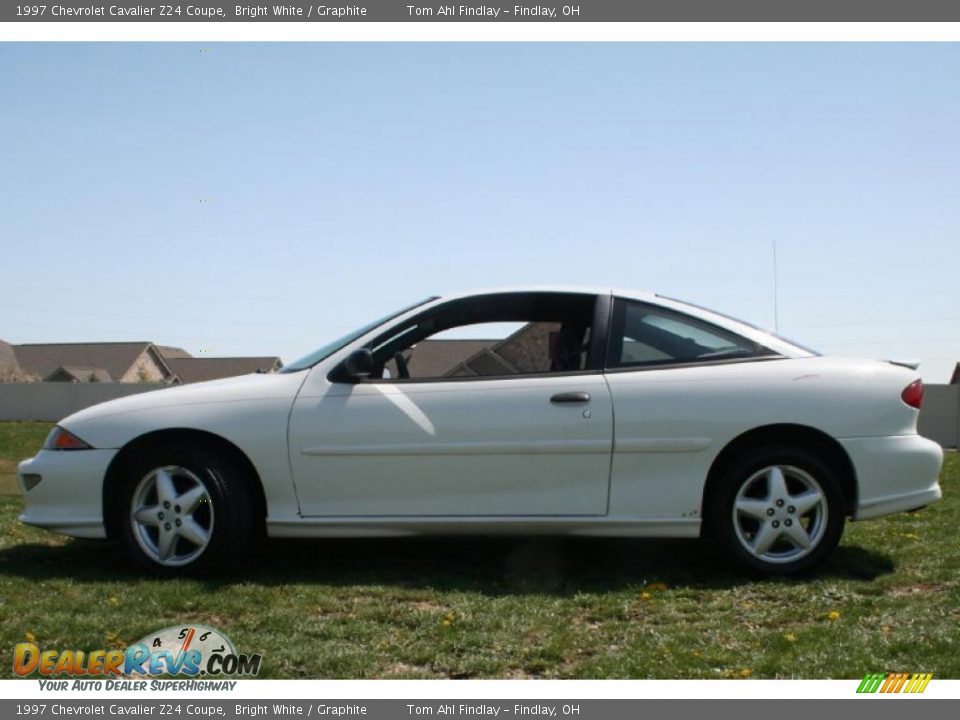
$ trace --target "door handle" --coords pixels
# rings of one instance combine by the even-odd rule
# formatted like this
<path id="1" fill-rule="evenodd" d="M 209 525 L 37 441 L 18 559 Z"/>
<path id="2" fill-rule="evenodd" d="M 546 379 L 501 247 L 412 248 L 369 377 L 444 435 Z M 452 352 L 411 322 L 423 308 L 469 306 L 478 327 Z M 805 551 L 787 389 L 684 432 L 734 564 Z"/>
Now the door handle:
<path id="1" fill-rule="evenodd" d="M 554 404 L 577 404 L 589 402 L 590 398 L 589 393 L 581 391 L 576 391 L 574 392 L 566 392 L 553 395 L 550 399 L 550 402 Z"/>

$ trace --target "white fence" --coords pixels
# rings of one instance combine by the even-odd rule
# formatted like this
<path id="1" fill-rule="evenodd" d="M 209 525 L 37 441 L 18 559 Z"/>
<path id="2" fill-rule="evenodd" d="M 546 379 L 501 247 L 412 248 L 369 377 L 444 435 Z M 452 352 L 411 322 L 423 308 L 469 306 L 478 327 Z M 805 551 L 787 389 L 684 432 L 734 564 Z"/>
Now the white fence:
<path id="1" fill-rule="evenodd" d="M 0 421 L 18 420 L 57 421 L 84 408 L 110 400 L 131 395 L 166 388 L 164 384 L 130 383 L 75 383 L 43 382 L 22 384 L 18 383 L 0 384 Z"/>
<path id="2" fill-rule="evenodd" d="M 34 383 L 30 384 L 0 384 L 0 421 L 19 420 L 57 421 L 79 410 L 104 401 L 139 393 L 161 389 L 167 386 L 155 384 L 83 383 Z M 946 448 L 957 448 L 960 444 L 960 385 L 925 385 L 923 407 L 920 417 L 919 429 L 921 434 L 934 440 Z"/>
<path id="3" fill-rule="evenodd" d="M 923 401 L 919 421 L 919 433 L 938 442 L 943 448 L 958 448 L 960 444 L 960 385 L 925 385 Z"/>

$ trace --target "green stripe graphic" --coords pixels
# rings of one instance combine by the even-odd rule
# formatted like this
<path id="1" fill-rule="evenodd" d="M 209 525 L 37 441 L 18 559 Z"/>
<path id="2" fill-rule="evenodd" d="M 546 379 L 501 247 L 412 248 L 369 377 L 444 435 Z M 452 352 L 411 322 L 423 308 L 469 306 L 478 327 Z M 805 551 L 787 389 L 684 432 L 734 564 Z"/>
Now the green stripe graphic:
<path id="1" fill-rule="evenodd" d="M 864 676 L 856 692 L 859 693 L 873 693 L 877 691 L 886 675 L 881 673 L 869 673 Z"/>

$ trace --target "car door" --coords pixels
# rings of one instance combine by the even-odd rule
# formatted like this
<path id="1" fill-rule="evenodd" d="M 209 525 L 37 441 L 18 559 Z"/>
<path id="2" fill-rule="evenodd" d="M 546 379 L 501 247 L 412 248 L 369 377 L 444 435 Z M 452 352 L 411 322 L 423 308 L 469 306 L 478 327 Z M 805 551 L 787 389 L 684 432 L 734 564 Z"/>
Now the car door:
<path id="1" fill-rule="evenodd" d="M 614 302 L 606 361 L 607 374 L 616 420 L 614 451 L 611 466 L 610 513 L 655 520 L 675 519 L 698 527 L 703 485 L 715 454 L 742 426 L 738 418 L 748 410 L 751 395 L 758 392 L 754 361 L 777 357 L 775 353 L 746 338 L 696 318 L 653 304 L 617 298 Z"/>
<path id="2" fill-rule="evenodd" d="M 585 516 L 606 514 L 613 427 L 612 405 L 606 381 L 599 370 L 490 377 L 446 377 L 398 382 L 383 379 L 353 384 L 332 382 L 322 373 L 311 373 L 294 405 L 289 426 L 290 455 L 302 516 Z"/>

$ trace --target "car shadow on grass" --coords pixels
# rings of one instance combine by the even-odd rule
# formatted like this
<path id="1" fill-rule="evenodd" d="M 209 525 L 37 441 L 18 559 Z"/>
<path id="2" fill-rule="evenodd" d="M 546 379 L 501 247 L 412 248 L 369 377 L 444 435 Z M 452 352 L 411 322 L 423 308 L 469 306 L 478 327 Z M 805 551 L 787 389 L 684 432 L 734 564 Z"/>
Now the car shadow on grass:
<path id="1" fill-rule="evenodd" d="M 240 582 L 276 586 L 308 584 L 350 586 L 388 585 L 401 589 L 480 592 L 488 595 L 545 594 L 564 596 L 662 583 L 674 588 L 725 589 L 757 581 L 730 568 L 708 543 L 687 540 L 579 538 L 468 538 L 456 537 L 343 540 L 268 540 L 239 570 L 200 579 L 209 590 L 222 590 Z M 117 545 L 98 541 L 71 540 L 61 545 L 22 544 L 0 551 L 0 575 L 28 580 L 70 579 L 74 583 L 119 582 L 150 582 L 151 576 L 132 565 Z M 871 580 L 894 571 L 895 565 L 890 555 L 858 546 L 841 546 L 823 567 L 797 580 L 774 579 L 769 582 L 804 582 L 814 578 Z"/>

